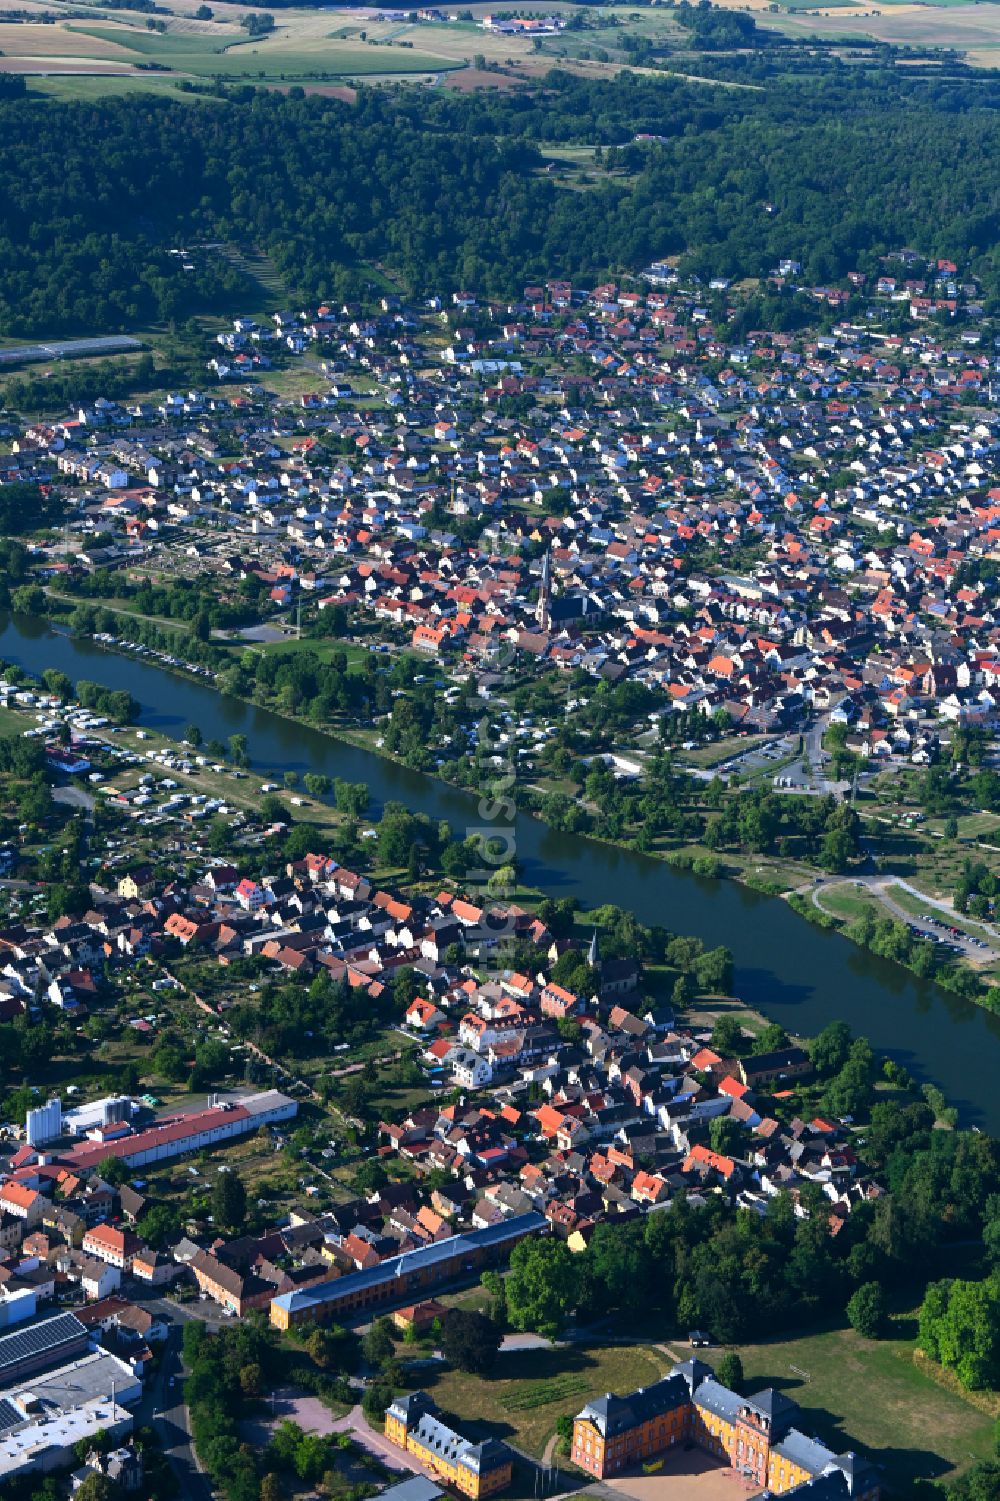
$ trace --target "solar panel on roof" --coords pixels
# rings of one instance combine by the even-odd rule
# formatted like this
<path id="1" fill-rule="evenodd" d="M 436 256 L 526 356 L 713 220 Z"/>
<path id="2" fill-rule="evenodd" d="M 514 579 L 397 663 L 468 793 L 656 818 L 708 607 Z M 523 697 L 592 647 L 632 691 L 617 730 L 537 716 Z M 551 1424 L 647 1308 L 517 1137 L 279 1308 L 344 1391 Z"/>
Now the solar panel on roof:
<path id="1" fill-rule="evenodd" d="M 0 1338 L 0 1382 L 4 1370 L 23 1361 L 65 1344 L 77 1341 L 88 1333 L 83 1325 L 72 1313 L 61 1313 L 27 1328 L 17 1330 Z"/>
<path id="2" fill-rule="evenodd" d="M 0 1401 L 0 1434 L 23 1423 L 23 1416 L 9 1400 L 3 1397 Z"/>

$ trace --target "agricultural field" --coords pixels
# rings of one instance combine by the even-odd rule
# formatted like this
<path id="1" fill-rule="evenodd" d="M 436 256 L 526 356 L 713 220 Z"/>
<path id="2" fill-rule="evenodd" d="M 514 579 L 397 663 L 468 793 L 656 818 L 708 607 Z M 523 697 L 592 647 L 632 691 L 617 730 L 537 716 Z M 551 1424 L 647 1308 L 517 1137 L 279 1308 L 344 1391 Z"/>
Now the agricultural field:
<path id="1" fill-rule="evenodd" d="M 162 21 L 164 31 L 148 29 L 144 19 L 95 10 L 91 19 L 38 23 L 2 19 L 14 13 L 13 5 L 0 8 L 0 69 L 48 80 L 39 91 L 65 97 L 92 97 L 103 91 L 105 79 L 130 80 L 124 88 L 147 87 L 156 92 L 176 92 L 177 81 L 251 80 L 279 87 L 299 83 L 317 85 L 344 79 L 438 81 L 450 72 L 479 73 L 475 64 L 515 63 L 529 54 L 531 44 L 519 39 L 491 37 L 473 25 L 402 25 L 377 22 L 364 12 L 281 11 L 272 32 L 252 39 L 240 25 L 243 9 L 227 4 L 215 6 L 211 22 L 193 18 L 194 7 L 181 0 Z M 62 78 L 91 80 L 89 88 L 61 86 Z M 108 83 L 107 92 L 122 93 L 122 83 Z"/>
<path id="2" fill-rule="evenodd" d="M 686 32 L 665 8 L 610 7 L 596 15 L 591 6 L 560 6 L 571 25 L 558 34 L 536 38 L 492 35 L 477 24 L 492 9 L 484 3 L 470 7 L 471 21 L 440 23 L 403 23 L 377 20 L 372 10 L 279 11 L 272 33 L 250 38 L 240 24 L 245 10 L 229 2 L 212 6 L 212 20 L 197 19 L 198 0 L 173 0 L 156 20 L 165 30 L 151 30 L 142 16 L 95 8 L 89 17 L 78 9 L 67 21 L 3 19 L 27 14 L 52 15 L 34 0 L 25 5 L 7 0 L 0 7 L 0 69 L 33 77 L 32 91 L 56 97 L 85 99 L 138 90 L 177 95 L 179 82 L 248 81 L 284 90 L 297 84 L 324 95 L 351 82 L 441 84 L 458 89 L 517 88 L 556 65 L 592 78 L 612 76 L 624 66 L 645 73 L 635 49 L 640 43 L 655 56 L 691 60 L 690 79 L 698 80 L 697 59 Z M 813 35 L 848 42 L 869 38 L 920 49 L 937 46 L 962 50 L 970 62 L 993 67 L 1000 45 L 1000 8 L 963 3 L 915 4 L 908 0 L 878 8 L 852 0 L 813 5 L 807 0 L 748 0 L 764 24 L 803 42 Z M 526 16 L 552 9 L 540 0 L 519 8 Z M 747 0 L 720 0 L 721 4 L 747 9 Z"/>
<path id="3" fill-rule="evenodd" d="M 996 67 L 1000 45 L 1000 10 L 997 6 L 960 3 L 917 4 L 888 0 L 885 5 L 849 4 L 826 13 L 827 7 L 811 8 L 806 15 L 798 5 L 782 6 L 782 13 L 768 15 L 767 24 L 795 39 L 818 36 L 831 40 L 854 41 L 866 36 L 901 47 L 925 48 L 932 47 L 960 49 L 969 63 L 984 67 Z"/>

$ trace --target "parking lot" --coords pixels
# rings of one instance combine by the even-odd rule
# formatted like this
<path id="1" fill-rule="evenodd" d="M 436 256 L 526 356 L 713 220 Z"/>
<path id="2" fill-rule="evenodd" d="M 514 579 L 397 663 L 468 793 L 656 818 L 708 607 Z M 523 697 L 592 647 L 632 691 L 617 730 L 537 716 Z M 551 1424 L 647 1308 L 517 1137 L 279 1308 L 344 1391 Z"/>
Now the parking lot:
<path id="1" fill-rule="evenodd" d="M 736 774 L 745 779 L 773 769 L 780 763 L 785 761 L 797 751 L 799 740 L 798 735 L 790 734 L 777 737 L 764 743 L 760 743 L 740 754 L 734 756 L 719 766 L 717 771 L 728 776 Z"/>

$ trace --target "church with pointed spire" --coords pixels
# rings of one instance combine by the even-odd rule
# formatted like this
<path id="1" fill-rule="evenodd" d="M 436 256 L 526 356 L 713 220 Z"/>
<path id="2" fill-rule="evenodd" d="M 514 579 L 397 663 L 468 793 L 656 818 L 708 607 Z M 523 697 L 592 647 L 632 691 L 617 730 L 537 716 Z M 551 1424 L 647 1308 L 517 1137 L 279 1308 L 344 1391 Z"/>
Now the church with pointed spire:
<path id="1" fill-rule="evenodd" d="M 539 595 L 535 612 L 536 621 L 541 631 L 548 632 L 551 625 L 551 553 L 547 550 L 543 557 Z"/>

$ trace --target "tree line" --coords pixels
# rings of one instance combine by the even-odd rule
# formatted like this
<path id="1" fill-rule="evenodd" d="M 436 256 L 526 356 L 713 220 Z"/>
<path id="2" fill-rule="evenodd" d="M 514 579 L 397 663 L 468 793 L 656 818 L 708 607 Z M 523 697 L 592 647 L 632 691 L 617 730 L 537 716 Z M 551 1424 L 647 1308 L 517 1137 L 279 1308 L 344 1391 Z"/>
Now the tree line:
<path id="1" fill-rule="evenodd" d="M 692 270 L 733 275 L 765 274 L 781 256 L 796 254 L 808 280 L 825 282 L 855 266 L 874 271 L 881 255 L 903 244 L 972 264 L 992 296 L 1000 278 L 1000 136 L 994 79 L 905 82 L 887 69 L 843 70 L 781 81 L 760 94 L 627 75 L 605 84 L 551 72 L 539 88 L 494 96 L 360 89 L 357 105 L 245 88 L 225 91 L 226 107 L 140 95 L 93 104 L 0 99 L 0 332 L 26 334 L 120 328 L 230 305 L 250 289 L 225 259 L 204 253 L 185 274 L 169 245 L 200 238 L 252 240 L 271 255 L 287 282 L 322 298 L 362 290 L 372 260 L 391 264 L 414 292 L 463 284 L 502 294 L 554 272 L 578 278 L 634 271 L 654 257 L 677 252 Z M 664 138 L 637 151 L 634 177 L 606 179 L 585 194 L 571 192 L 546 173 L 536 139 L 582 141 L 628 148 L 638 129 Z"/>
<path id="2" fill-rule="evenodd" d="M 824 1108 L 836 1112 L 848 1109 L 867 1122 L 851 1144 L 886 1192 L 854 1207 L 836 1237 L 830 1231 L 833 1206 L 818 1184 L 804 1183 L 798 1192 L 803 1218 L 787 1190 L 772 1196 L 765 1214 L 735 1206 L 727 1187 L 697 1208 L 681 1193 L 668 1209 L 622 1225 L 599 1224 L 585 1252 L 573 1256 L 558 1238 L 521 1242 L 511 1257 L 511 1275 L 502 1281 L 484 1277 L 501 1316 L 514 1328 L 558 1334 L 570 1316 L 642 1315 L 653 1310 L 677 1333 L 703 1326 L 722 1343 L 740 1343 L 807 1325 L 842 1311 L 861 1289 L 876 1285 L 854 1304 L 854 1316 L 876 1334 L 886 1299 L 922 1292 L 935 1265 L 946 1261 L 957 1243 L 983 1238 L 995 1265 L 1000 1258 L 1000 1144 L 971 1130 L 934 1130 L 936 1113 L 911 1087 L 894 1063 L 881 1068 L 865 1038 L 853 1039 L 845 1024 L 833 1023 L 810 1045 Z M 981 1364 L 968 1367 L 980 1384 L 1000 1374 L 1000 1336 L 994 1323 Z M 944 1284 L 928 1312 L 926 1338 L 947 1341 L 934 1323 L 949 1300 L 962 1301 L 956 1284 Z M 748 1129 L 737 1126 L 729 1145 L 732 1156 L 745 1156 L 752 1146 Z M 894 1098 L 879 1097 L 875 1084 L 890 1073 L 900 1088 Z M 997 1293 L 992 1280 L 976 1293 L 982 1308 L 995 1308 Z"/>

